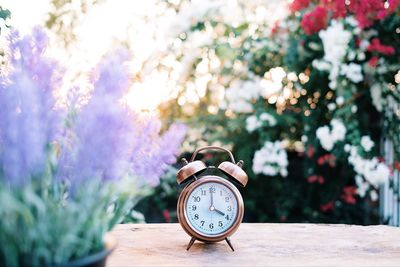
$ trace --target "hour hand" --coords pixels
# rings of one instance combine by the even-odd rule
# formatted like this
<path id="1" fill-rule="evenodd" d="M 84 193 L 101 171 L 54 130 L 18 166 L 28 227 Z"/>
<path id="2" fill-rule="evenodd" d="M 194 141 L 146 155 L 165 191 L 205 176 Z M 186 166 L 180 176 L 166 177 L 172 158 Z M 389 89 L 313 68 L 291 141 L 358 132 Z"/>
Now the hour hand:
<path id="1" fill-rule="evenodd" d="M 224 213 L 223 212 L 219 210 L 214 208 L 214 210 L 218 213 L 223 216 L 226 214 Z"/>

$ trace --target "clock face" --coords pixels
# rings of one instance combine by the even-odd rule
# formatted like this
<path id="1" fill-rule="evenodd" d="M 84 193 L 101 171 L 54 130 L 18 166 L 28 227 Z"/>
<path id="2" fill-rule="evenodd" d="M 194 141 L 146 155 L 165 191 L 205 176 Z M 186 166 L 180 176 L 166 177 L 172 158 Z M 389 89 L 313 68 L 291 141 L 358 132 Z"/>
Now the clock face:
<path id="1" fill-rule="evenodd" d="M 215 182 L 208 182 L 198 185 L 189 195 L 185 207 L 188 223 L 199 233 L 212 236 L 221 234 L 227 231 L 234 224 L 238 211 L 238 203 L 234 193 L 229 187 L 221 183 Z"/>

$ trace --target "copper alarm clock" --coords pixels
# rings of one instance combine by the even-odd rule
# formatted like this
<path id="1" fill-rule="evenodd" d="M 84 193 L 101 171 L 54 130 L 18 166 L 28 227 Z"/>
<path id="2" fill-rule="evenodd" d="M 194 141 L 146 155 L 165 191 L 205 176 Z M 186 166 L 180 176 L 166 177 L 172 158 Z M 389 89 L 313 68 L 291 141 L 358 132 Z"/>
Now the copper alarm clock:
<path id="1" fill-rule="evenodd" d="M 196 240 L 204 242 L 217 242 L 225 240 L 234 252 L 234 249 L 229 238 L 238 228 L 243 218 L 244 208 L 243 200 L 239 191 L 229 179 L 244 187 L 248 181 L 248 176 L 242 169 L 243 161 L 236 162 L 231 152 L 224 148 L 213 146 L 207 146 L 195 150 L 189 162 L 185 159 L 182 159 L 185 165 L 177 172 L 177 180 L 178 184 L 188 182 L 181 192 L 177 204 L 177 217 L 183 229 L 192 237 L 186 249 L 189 250 Z M 207 166 L 203 161 L 195 160 L 198 153 L 205 150 L 218 150 L 226 152 L 229 156 L 231 161 L 222 162 L 216 169 L 214 166 Z"/>

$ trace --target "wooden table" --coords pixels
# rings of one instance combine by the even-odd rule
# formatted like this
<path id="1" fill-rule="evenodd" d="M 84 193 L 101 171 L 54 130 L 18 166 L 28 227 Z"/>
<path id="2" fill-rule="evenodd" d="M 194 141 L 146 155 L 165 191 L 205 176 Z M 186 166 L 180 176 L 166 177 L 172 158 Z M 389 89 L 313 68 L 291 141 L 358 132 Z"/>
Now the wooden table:
<path id="1" fill-rule="evenodd" d="M 181 228 L 179 224 L 127 224 L 118 226 L 112 231 L 120 243 L 107 262 L 107 267 L 144 266 L 282 266 L 400 266 L 400 228 L 385 226 L 328 225 L 320 224 L 242 224 L 231 239 L 236 251 L 232 252 L 225 242 L 214 244 L 205 244 L 197 241 L 189 251 L 184 250 L 190 238 Z"/>

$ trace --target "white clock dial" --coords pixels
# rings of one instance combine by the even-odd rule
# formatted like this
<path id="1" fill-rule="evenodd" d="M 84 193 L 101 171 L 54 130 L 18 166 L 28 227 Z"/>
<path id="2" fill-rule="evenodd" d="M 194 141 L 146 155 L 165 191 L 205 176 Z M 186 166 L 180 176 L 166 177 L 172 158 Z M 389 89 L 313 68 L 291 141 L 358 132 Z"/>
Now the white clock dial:
<path id="1" fill-rule="evenodd" d="M 188 197 L 185 208 L 188 221 L 191 226 L 197 231 L 203 234 L 210 235 L 218 235 L 228 230 L 234 224 L 238 211 L 238 202 L 232 190 L 224 184 L 216 182 L 207 182 L 200 185 L 193 190 Z"/>

